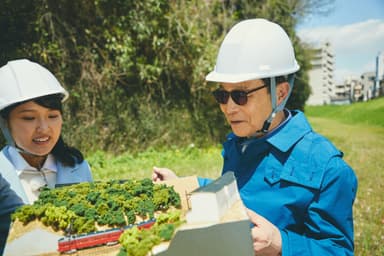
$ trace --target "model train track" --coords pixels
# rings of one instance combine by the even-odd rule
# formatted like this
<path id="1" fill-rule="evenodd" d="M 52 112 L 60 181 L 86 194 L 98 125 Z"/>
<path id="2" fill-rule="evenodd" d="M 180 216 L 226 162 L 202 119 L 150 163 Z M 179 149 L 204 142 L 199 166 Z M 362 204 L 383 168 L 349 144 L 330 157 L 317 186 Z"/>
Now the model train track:
<path id="1" fill-rule="evenodd" d="M 87 233 L 88 234 L 72 235 L 66 236 L 58 240 L 58 251 L 61 253 L 73 253 L 81 249 L 90 248 L 105 245 L 114 245 L 118 243 L 121 234 L 127 229 L 132 228 L 136 226 L 139 229 L 147 229 L 152 227 L 155 222 L 155 219 L 149 219 L 151 220 L 141 222 L 137 224 L 133 225 L 129 225 L 121 228 L 115 228 L 106 230 Z"/>

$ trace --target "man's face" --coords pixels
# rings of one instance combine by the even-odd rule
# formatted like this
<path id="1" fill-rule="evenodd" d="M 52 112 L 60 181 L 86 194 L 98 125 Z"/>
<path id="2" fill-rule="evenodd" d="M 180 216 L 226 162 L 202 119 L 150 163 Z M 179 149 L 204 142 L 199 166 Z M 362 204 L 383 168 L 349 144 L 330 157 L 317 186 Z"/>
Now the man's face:
<path id="1" fill-rule="evenodd" d="M 220 104 L 220 109 L 224 114 L 234 133 L 235 134 L 240 137 L 248 137 L 253 135 L 262 128 L 264 122 L 268 117 L 272 110 L 270 95 L 267 87 L 262 88 L 262 89 L 249 93 L 246 105 L 237 105 L 230 96 L 226 104 Z M 222 83 L 221 86 L 223 90 L 230 92 L 234 90 L 239 90 L 247 92 L 251 90 L 264 85 L 263 80 L 253 80 L 249 81 L 236 83 Z"/>

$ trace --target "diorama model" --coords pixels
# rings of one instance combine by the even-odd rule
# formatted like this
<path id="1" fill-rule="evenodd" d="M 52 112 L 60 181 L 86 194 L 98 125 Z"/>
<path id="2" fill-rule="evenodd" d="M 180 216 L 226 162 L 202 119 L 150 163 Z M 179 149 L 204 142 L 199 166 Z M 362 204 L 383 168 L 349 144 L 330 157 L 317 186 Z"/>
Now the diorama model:
<path id="1" fill-rule="evenodd" d="M 219 222 L 221 218 L 226 212 L 234 203 L 240 199 L 240 196 L 237 188 L 237 184 L 233 172 L 227 172 L 222 176 L 206 186 L 199 188 L 192 192 L 190 196 L 189 201 L 191 205 L 191 210 L 186 214 L 187 223 L 208 222 Z"/>
<path id="2" fill-rule="evenodd" d="M 22 226 L 38 223 L 39 227 L 54 230 L 56 236 L 61 237 L 57 242 L 56 247 L 58 252 L 72 252 L 82 249 L 91 248 L 97 246 L 114 244 L 118 242 L 122 245 L 120 250 L 124 253 L 130 242 L 126 242 L 128 236 L 123 234 L 128 231 L 130 232 L 129 238 L 132 240 L 136 231 L 148 230 L 157 239 L 152 239 L 153 245 L 162 241 L 166 238 L 170 239 L 177 221 L 181 215 L 180 211 L 180 197 L 171 187 L 164 184 L 155 184 L 149 179 L 137 180 L 113 181 L 83 183 L 52 189 L 47 189 L 41 192 L 39 199 L 31 205 L 24 205 L 17 210 L 13 216 L 13 225 L 8 244 L 17 243 L 17 239 L 12 239 L 13 236 L 19 238 L 28 233 L 28 229 L 19 234 L 14 235 L 13 230 L 23 230 Z M 45 253 L 51 253 L 52 245 L 46 245 L 48 251 Z M 134 251 L 130 251 L 127 255 L 141 255 Z M 41 241 L 31 241 L 31 243 L 38 243 Z M 18 246 L 25 247 L 25 243 Z M 135 250 L 139 250 L 141 246 L 138 246 Z"/>
<path id="3" fill-rule="evenodd" d="M 250 222 L 246 213 L 245 208 L 241 200 L 237 187 L 237 183 L 232 171 L 227 173 L 205 186 L 192 191 L 189 195 L 189 210 L 186 214 L 186 223 L 182 225 L 178 228 L 170 241 L 156 246 L 152 249 L 152 253 L 157 256 L 177 256 L 181 255 L 186 256 L 217 255 L 223 256 L 244 255 L 253 255 L 253 243 L 251 237 Z"/>

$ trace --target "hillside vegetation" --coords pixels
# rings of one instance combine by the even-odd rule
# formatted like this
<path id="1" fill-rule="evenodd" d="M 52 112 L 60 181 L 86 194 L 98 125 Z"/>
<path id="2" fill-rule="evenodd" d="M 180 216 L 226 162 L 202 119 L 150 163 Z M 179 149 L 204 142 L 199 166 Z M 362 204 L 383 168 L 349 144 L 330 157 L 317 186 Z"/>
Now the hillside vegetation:
<path id="1" fill-rule="evenodd" d="M 307 71 L 310 67 L 310 50 L 296 35 L 295 27 L 306 16 L 317 12 L 326 13 L 332 6 L 329 0 L 290 1 L 218 0 L 175 1 L 161 0 L 128 0 L 124 1 L 88 0 L 32 0 L 28 1 L 1 1 L 0 24 L 3 36 L 0 42 L 0 67 L 12 59 L 27 58 L 38 62 L 53 72 L 70 94 L 64 110 L 64 134 L 67 142 L 88 153 L 99 149 L 119 154 L 127 150 L 139 152 L 147 148 L 168 145 L 185 146 L 193 142 L 198 145 L 209 145 L 221 140 L 229 129 L 222 129 L 225 122 L 210 92 L 215 87 L 207 84 L 205 77 L 213 68 L 219 46 L 228 30 L 240 20 L 251 18 L 266 18 L 282 25 L 292 40 L 300 67 L 289 104 L 293 108 L 302 109 L 309 94 Z M 0 136 L 0 145 L 4 145 L 4 139 Z"/>
<path id="2" fill-rule="evenodd" d="M 375 125 L 379 126 L 384 127 L 384 98 L 380 98 L 365 102 L 360 102 L 349 105 L 335 106 L 333 105 L 317 107 L 313 106 L 306 106 L 305 111 L 308 116 L 315 117 L 320 117 L 327 118 L 339 121 L 348 124 L 360 124 Z"/>

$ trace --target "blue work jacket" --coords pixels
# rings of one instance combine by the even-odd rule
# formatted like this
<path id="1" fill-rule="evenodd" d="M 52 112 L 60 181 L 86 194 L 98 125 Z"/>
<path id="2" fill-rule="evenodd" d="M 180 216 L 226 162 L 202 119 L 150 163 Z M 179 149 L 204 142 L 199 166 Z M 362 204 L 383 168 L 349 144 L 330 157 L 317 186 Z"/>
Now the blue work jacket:
<path id="1" fill-rule="evenodd" d="M 284 124 L 268 135 L 262 138 L 247 140 L 238 137 L 231 133 L 224 144 L 223 155 L 224 160 L 223 173 L 230 171 L 234 172 L 241 198 L 245 206 L 266 218 L 272 223 L 279 228 L 282 238 L 282 256 L 309 255 L 313 256 L 336 255 L 353 255 L 354 247 L 353 219 L 352 208 L 357 189 L 357 179 L 354 172 L 342 159 L 343 154 L 333 146 L 331 142 L 324 137 L 314 132 L 302 112 L 298 111 L 291 111 L 291 118 Z M 200 185 L 205 185 L 210 180 L 198 178 Z"/>
<path id="2" fill-rule="evenodd" d="M 2 177 L 0 172 L 0 255 L 2 255 L 6 242 L 8 235 L 9 230 L 11 221 L 11 214 L 15 211 L 17 207 L 21 206 L 23 203 L 22 201 L 10 187 L 9 183 Z"/>

